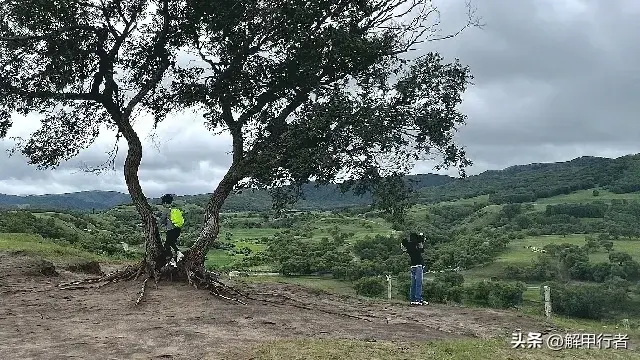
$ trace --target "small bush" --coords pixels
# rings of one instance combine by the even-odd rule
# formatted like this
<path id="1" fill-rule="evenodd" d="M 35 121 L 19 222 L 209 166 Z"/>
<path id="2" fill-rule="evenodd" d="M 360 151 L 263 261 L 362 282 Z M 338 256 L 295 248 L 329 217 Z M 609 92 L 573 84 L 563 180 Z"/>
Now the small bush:
<path id="1" fill-rule="evenodd" d="M 604 318 L 610 313 L 625 308 L 628 304 L 629 298 L 627 294 L 628 288 L 628 283 L 621 279 L 614 278 L 602 284 L 596 285 L 591 284 L 575 285 L 567 285 L 555 282 L 550 282 L 546 283 L 541 286 L 541 294 L 543 294 L 545 284 L 551 287 L 551 297 L 552 311 L 557 314 L 587 319 L 600 320 Z"/>
<path id="2" fill-rule="evenodd" d="M 354 287 L 358 295 L 370 297 L 380 297 L 386 292 L 387 288 L 385 281 L 381 278 L 377 277 L 365 277 L 367 278 L 362 278 L 355 282 Z"/>
<path id="3" fill-rule="evenodd" d="M 428 281 L 423 284 L 423 299 L 430 302 L 437 303 L 445 303 L 452 302 L 461 303 L 463 298 L 463 286 L 452 286 L 445 282 L 436 280 L 434 281 Z"/>
<path id="4" fill-rule="evenodd" d="M 517 306 L 521 304 L 523 300 L 523 294 L 526 289 L 525 284 L 520 282 L 482 281 L 466 287 L 465 292 L 467 296 L 467 300 L 480 305 L 489 306 L 495 308 L 509 308 Z"/>
<path id="5" fill-rule="evenodd" d="M 464 296 L 464 291 L 462 286 L 464 279 L 461 274 L 453 272 L 438 273 L 433 281 L 427 281 L 423 282 L 422 290 L 423 300 L 435 303 L 445 303 L 452 302 L 461 303 Z M 397 286 L 403 300 L 409 300 L 411 281 L 409 277 L 399 279 Z"/>
<path id="6" fill-rule="evenodd" d="M 396 287 L 401 299 L 408 301 L 409 299 L 409 294 L 411 283 L 411 281 L 409 277 L 403 277 L 399 279 L 398 279 L 396 284 L 394 286 Z"/>
<path id="7" fill-rule="evenodd" d="M 435 280 L 443 283 L 448 285 L 452 287 L 458 287 L 463 285 L 464 281 L 464 276 L 458 272 L 452 271 L 446 271 L 442 273 L 437 273 L 435 276 Z"/>

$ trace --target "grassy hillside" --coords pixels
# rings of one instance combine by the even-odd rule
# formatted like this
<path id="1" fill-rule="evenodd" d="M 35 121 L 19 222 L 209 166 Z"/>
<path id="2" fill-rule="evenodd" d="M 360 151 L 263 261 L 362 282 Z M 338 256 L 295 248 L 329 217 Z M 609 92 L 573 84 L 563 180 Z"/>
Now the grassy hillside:
<path id="1" fill-rule="evenodd" d="M 207 256 L 206 265 L 213 269 L 276 272 L 282 275 L 253 281 L 286 281 L 339 292 L 377 297 L 385 295 L 386 287 L 382 275 L 391 274 L 397 280 L 393 298 L 404 301 L 407 259 L 398 246 L 403 230 L 417 230 L 427 234 L 425 259 L 430 271 L 424 295 L 433 302 L 461 302 L 471 306 L 514 307 L 539 314 L 541 310 L 539 285 L 553 282 L 556 311 L 560 314 L 597 319 L 640 318 L 640 262 L 640 192 L 633 192 L 636 156 L 617 159 L 580 158 L 566 163 L 520 166 L 497 172 L 488 172 L 468 179 L 451 181 L 439 178 L 417 177 L 426 181 L 417 196 L 446 194 L 447 201 L 433 202 L 428 199 L 412 207 L 403 223 L 365 206 L 330 210 L 321 207 L 341 204 L 327 188 L 316 189 L 303 201 L 321 208 L 275 214 L 269 211 L 230 211 L 234 207 L 260 207 L 259 202 L 271 203 L 265 193 L 245 192 L 232 198 L 223 215 L 219 240 Z M 37 234 L 41 242 L 25 241 L 24 248 L 69 249 L 108 258 L 134 259 L 144 239 L 138 216 L 133 206 L 120 205 L 91 214 L 71 211 L 6 211 L 0 215 L 0 233 Z M 181 196 L 176 202 L 184 211 L 186 223 L 179 245 L 188 248 L 197 237 L 207 196 Z M 20 249 L 20 241 L 15 240 L 0 242 L 0 249 Z M 446 183 L 436 185 L 434 178 Z"/>
<path id="2" fill-rule="evenodd" d="M 497 171 L 487 171 L 481 174 L 464 179 L 460 179 L 441 186 L 418 190 L 417 200 L 421 203 L 434 203 L 469 198 L 486 195 L 491 203 L 499 204 L 517 202 L 532 202 L 542 198 L 547 198 L 572 192 L 600 187 L 615 193 L 626 193 L 640 190 L 640 155 L 629 155 L 614 159 L 593 157 L 582 157 L 566 162 L 520 165 Z"/>
<path id="3" fill-rule="evenodd" d="M 75 248 L 59 244 L 43 239 L 40 235 L 19 233 L 15 234 L 10 233 L 0 234 L 0 250 L 12 252 L 17 252 L 29 255 L 41 257 L 48 260 L 53 260 L 72 261 L 76 259 L 82 259 L 102 261 L 108 260 L 107 258 L 88 251 Z"/>

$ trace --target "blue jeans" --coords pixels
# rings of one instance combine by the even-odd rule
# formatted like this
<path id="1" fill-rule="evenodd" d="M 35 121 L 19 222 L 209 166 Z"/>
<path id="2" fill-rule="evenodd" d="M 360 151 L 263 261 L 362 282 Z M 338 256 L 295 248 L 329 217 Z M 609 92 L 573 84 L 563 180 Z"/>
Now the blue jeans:
<path id="1" fill-rule="evenodd" d="M 423 268 L 421 265 L 411 266 L 411 285 L 410 289 L 409 298 L 410 302 L 422 302 L 422 295 L 423 273 Z"/>

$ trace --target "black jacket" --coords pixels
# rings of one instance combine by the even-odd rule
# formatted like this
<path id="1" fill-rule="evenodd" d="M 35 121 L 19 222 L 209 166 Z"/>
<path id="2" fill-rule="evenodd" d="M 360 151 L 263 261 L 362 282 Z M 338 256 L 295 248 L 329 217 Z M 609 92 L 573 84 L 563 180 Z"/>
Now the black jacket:
<path id="1" fill-rule="evenodd" d="M 423 255 L 424 251 L 423 242 L 408 241 L 407 239 L 403 239 L 402 244 L 408 254 L 410 258 L 410 266 L 420 265 L 424 266 L 424 262 Z"/>

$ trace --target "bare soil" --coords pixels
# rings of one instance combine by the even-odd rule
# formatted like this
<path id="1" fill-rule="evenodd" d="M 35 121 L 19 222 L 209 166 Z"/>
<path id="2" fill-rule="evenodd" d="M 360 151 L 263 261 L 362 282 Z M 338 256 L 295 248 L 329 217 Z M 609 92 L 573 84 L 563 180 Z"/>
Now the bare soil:
<path id="1" fill-rule="evenodd" d="M 407 341 L 507 336 L 515 330 L 545 332 L 550 330 L 548 324 L 508 311 L 431 305 L 420 307 L 364 300 L 312 291 L 298 286 L 255 284 L 241 286 L 244 292 L 283 294 L 295 300 L 272 296 L 272 300 L 283 301 L 284 305 L 247 300 L 245 305 L 224 300 L 182 283 L 161 282 L 157 290 L 150 286 L 142 304 L 134 306 L 142 281 L 113 284 L 99 289 L 61 290 L 56 287 L 59 283 L 82 278 L 88 275 L 74 273 L 58 268 L 52 273 L 43 263 L 21 255 L 0 253 L 0 354 L 15 359 L 250 359 L 253 349 L 262 342 L 283 339 L 303 339 L 316 338 Z M 351 318 L 344 314 L 365 318 L 369 320 Z M 315 310 L 301 309 L 309 306 Z"/>

